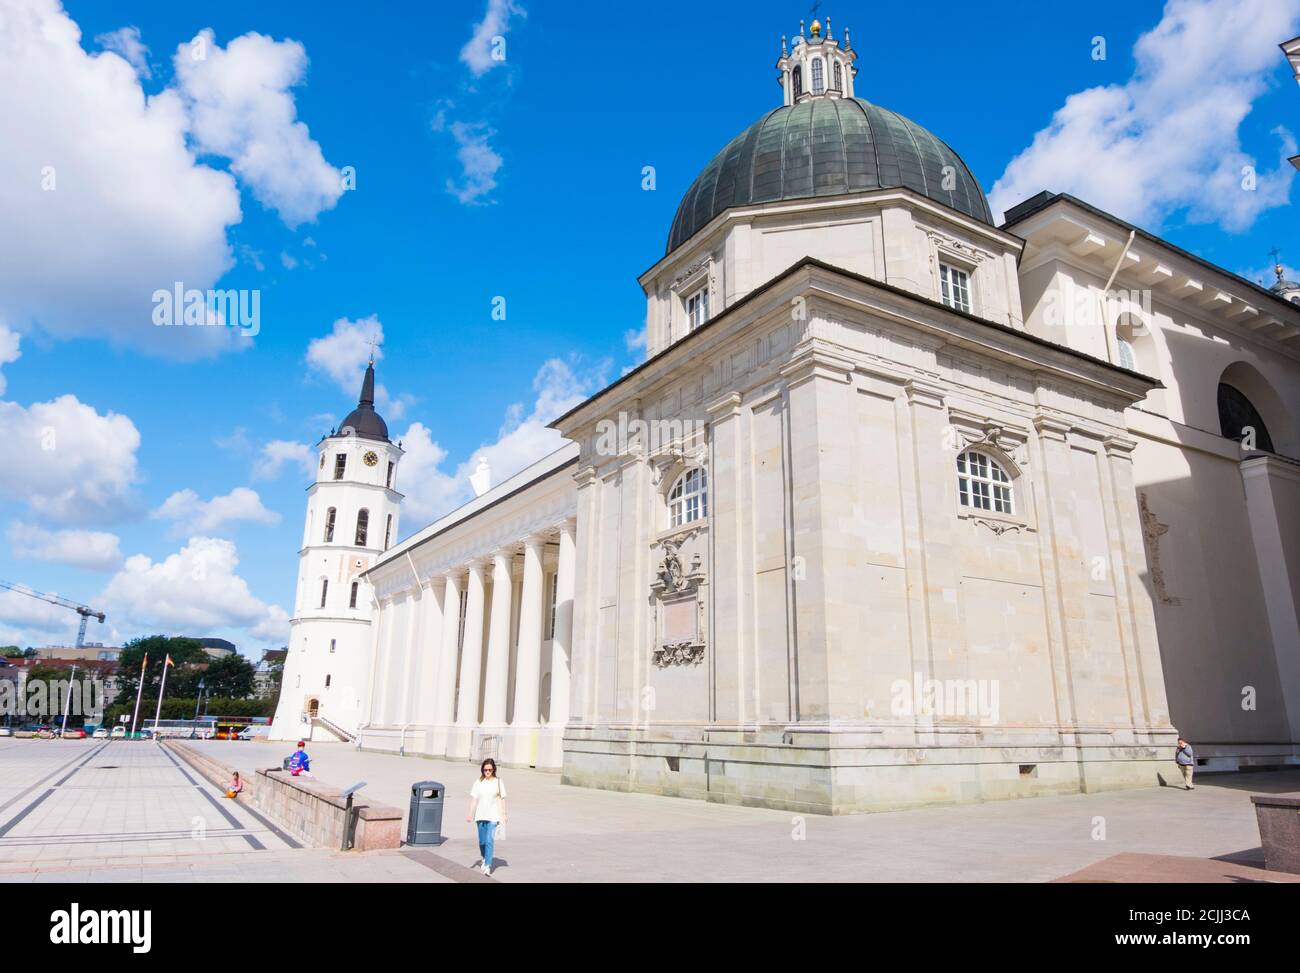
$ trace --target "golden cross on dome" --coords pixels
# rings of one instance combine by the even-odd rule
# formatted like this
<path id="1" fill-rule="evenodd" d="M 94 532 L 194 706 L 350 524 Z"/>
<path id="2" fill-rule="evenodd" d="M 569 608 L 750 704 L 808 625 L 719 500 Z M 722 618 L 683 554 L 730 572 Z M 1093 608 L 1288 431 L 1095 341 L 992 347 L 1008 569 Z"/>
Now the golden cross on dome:
<path id="1" fill-rule="evenodd" d="M 369 364 L 373 366 L 375 359 L 374 354 L 377 338 L 377 334 L 372 334 L 370 342 L 370 349 Z"/>

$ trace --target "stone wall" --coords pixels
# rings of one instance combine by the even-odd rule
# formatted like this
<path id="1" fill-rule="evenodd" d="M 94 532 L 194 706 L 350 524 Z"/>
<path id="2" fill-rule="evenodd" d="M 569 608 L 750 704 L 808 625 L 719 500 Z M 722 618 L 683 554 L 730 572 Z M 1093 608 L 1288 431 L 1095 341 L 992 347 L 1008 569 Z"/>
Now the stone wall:
<path id="1" fill-rule="evenodd" d="M 279 768 L 258 769 L 252 778 L 244 776 L 245 788 L 237 800 L 256 809 L 285 830 L 312 847 L 341 849 L 346 825 L 346 799 L 339 789 L 315 779 L 296 778 Z M 366 851 L 399 847 L 401 843 L 403 812 L 397 808 L 375 803 L 361 802 L 354 805 L 358 816 L 353 850 Z M 206 779 L 224 789 L 235 769 L 182 743 L 166 741 L 164 745 Z"/>

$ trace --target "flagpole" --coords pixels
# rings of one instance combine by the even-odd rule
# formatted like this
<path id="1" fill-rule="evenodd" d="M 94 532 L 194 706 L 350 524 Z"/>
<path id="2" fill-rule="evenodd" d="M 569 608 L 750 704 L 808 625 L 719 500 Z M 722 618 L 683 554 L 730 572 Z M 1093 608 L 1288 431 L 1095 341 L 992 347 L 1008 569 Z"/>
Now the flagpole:
<path id="1" fill-rule="evenodd" d="M 158 739 L 161 707 L 165 690 L 165 686 L 170 659 L 170 655 L 168 654 L 164 663 L 155 720 L 155 739 Z"/>
<path id="2" fill-rule="evenodd" d="M 132 721 L 132 725 L 131 738 L 134 739 L 138 724 L 138 717 L 146 671 L 148 660 L 147 651 L 143 658 L 140 678 Z"/>

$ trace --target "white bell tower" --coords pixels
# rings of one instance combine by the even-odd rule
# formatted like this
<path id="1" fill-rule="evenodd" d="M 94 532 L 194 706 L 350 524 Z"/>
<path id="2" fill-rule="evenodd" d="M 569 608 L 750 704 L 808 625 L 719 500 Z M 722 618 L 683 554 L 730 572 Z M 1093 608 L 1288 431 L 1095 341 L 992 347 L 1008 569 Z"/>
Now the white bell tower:
<path id="1" fill-rule="evenodd" d="M 374 410 L 374 357 L 367 366 L 359 404 L 341 425 L 318 443 L 319 459 L 315 482 L 309 487 L 305 531 L 300 552 L 300 568 L 281 691 L 271 733 L 274 740 L 339 739 L 333 728 L 355 735 L 368 689 L 373 601 L 369 584 L 359 577 L 396 541 L 402 495 L 396 491 L 396 470 L 404 450 L 389 439 L 386 423 Z"/>

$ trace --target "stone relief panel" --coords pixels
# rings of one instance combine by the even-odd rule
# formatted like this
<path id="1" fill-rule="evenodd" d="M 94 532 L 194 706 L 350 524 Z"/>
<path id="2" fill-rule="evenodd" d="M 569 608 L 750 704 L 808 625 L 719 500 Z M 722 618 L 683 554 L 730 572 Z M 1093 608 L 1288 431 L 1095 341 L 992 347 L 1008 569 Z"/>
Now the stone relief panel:
<path id="1" fill-rule="evenodd" d="M 703 662 L 707 641 L 704 590 L 706 583 L 704 556 L 707 539 L 703 528 L 691 528 L 672 535 L 652 544 L 653 576 L 650 587 L 654 631 L 652 644 L 651 661 L 659 669 L 675 666 L 698 666 Z"/>

